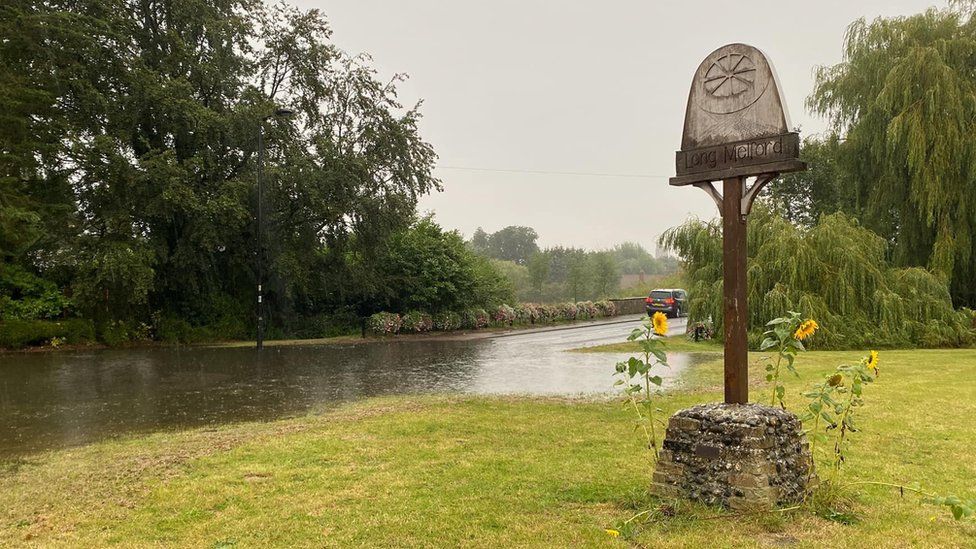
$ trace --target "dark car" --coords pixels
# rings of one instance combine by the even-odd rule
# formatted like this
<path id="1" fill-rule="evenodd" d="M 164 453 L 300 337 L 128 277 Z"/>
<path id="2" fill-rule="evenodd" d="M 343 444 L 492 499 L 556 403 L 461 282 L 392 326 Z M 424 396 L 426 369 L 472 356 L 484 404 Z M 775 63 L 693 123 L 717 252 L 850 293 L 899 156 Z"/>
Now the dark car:
<path id="1" fill-rule="evenodd" d="M 686 315 L 687 311 L 687 293 L 682 289 L 654 289 L 645 300 L 647 315 L 652 315 L 656 312 L 663 312 L 669 317 L 678 317 Z"/>

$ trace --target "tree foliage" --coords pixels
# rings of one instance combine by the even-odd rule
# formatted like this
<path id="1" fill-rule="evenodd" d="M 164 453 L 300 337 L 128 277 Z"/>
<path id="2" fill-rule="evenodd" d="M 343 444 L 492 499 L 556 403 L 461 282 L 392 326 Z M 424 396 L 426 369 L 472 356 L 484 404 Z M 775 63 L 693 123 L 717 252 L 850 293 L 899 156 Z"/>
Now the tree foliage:
<path id="1" fill-rule="evenodd" d="M 508 226 L 488 235 L 480 226 L 474 233 L 471 244 L 475 250 L 488 256 L 497 259 L 514 262 L 519 265 L 526 265 L 530 257 L 539 251 L 537 243 L 538 235 L 534 228 L 522 226 Z"/>
<path id="2" fill-rule="evenodd" d="M 844 173 L 845 192 L 837 207 L 852 214 L 891 242 L 890 254 L 897 265 L 924 266 L 948 282 L 956 303 L 974 306 L 976 298 L 976 202 L 972 190 L 976 172 L 976 75 L 972 69 L 976 53 L 976 16 L 971 2 L 957 2 L 949 9 L 930 9 L 914 16 L 855 21 L 846 34 L 843 63 L 817 69 L 816 86 L 807 104 L 816 112 L 828 116 L 840 141 L 829 138 L 825 146 L 835 147 L 838 166 Z"/>
<path id="3" fill-rule="evenodd" d="M 888 245 L 885 240 L 842 213 L 826 215 L 810 228 L 798 227 L 766 209 L 757 207 L 750 217 L 748 240 L 748 286 L 750 342 L 756 348 L 766 319 L 776 317 L 781 311 L 793 310 L 820 323 L 821 329 L 811 344 L 821 348 L 863 347 L 869 344 L 883 346 L 955 346 L 967 344 L 973 337 L 971 316 L 953 309 L 946 282 L 922 267 L 894 268 L 886 259 Z M 691 220 L 666 232 L 661 240 L 680 254 L 689 280 L 690 322 L 712 318 L 718 334 L 722 323 L 722 251 L 720 223 Z"/>
<path id="4" fill-rule="evenodd" d="M 435 313 L 473 308 L 490 308 L 514 300 L 514 290 L 509 280 L 492 265 L 489 260 L 475 253 L 467 247 L 462 236 L 455 231 L 444 231 L 428 216 L 394 234 L 378 259 L 377 273 L 381 280 L 382 293 L 369 300 L 380 311 L 408 312 L 415 309 Z"/>
<path id="5" fill-rule="evenodd" d="M 21 284 L 25 278 L 2 280 L 6 273 L 26 272 L 58 284 L 82 314 L 104 321 L 169 316 L 203 323 L 254 302 L 256 253 L 265 255 L 268 312 L 272 320 L 348 307 L 363 308 L 364 296 L 383 295 L 376 258 L 389 253 L 389 241 L 412 223 L 418 196 L 440 188 L 432 172 L 436 154 L 418 132 L 419 106 L 405 107 L 396 100 L 401 75 L 381 81 L 367 56 L 350 56 L 332 44 L 329 24 L 321 12 L 250 0 L 107 1 L 10 1 L 0 6 L 0 210 L 0 285 Z M 254 224 L 258 131 L 264 127 L 267 239 L 258 244 Z M 295 111 L 290 121 L 270 116 L 279 105 Z"/>

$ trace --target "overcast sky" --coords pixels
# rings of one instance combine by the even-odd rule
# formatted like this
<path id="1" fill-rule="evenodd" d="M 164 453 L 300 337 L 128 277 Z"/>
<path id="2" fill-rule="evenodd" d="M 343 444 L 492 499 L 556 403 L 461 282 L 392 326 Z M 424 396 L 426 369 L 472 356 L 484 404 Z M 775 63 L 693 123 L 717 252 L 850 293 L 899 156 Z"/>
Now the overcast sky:
<path id="1" fill-rule="evenodd" d="M 712 1 L 599 1 L 583 2 L 527 0 L 291 0 L 303 8 L 319 7 L 332 23 L 335 44 L 350 53 L 369 52 L 382 75 L 404 72 L 411 77 L 401 88 L 401 97 L 407 105 L 423 98 L 422 134 L 439 154 L 437 174 L 443 181 L 444 191 L 422 199 L 420 209 L 433 211 L 441 224 L 470 236 L 479 225 L 490 232 L 511 224 L 534 226 L 540 235 L 540 244 L 606 248 L 623 241 L 639 241 L 650 249 L 659 233 L 691 216 L 712 217 L 717 213 L 712 201 L 699 189 L 668 187 L 667 177 L 672 176 L 692 74 L 705 55 L 727 42 L 745 42 L 764 50 L 777 70 L 793 124 L 803 136 L 824 131 L 824 122 L 806 111 L 804 101 L 812 88 L 814 66 L 840 62 L 845 29 L 855 18 L 913 14 L 939 3 L 930 0 Z"/>

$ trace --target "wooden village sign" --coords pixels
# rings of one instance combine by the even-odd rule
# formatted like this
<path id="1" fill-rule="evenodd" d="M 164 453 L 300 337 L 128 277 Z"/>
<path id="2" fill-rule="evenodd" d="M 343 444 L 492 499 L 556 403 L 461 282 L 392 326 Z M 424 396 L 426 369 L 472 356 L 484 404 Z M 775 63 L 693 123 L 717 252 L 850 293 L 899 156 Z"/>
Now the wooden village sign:
<path id="1" fill-rule="evenodd" d="M 676 154 L 676 174 L 669 183 L 676 186 L 693 185 L 706 191 L 715 201 L 723 217 L 724 341 L 725 402 L 745 404 L 748 400 L 747 351 L 746 219 L 757 193 L 771 180 L 782 173 L 806 170 L 806 164 L 798 160 L 799 135 L 789 130 L 790 123 L 773 67 L 761 51 L 751 46 L 737 43 L 721 47 L 705 58 L 694 75 L 687 105 L 681 148 Z M 721 195 L 713 185 L 713 181 L 723 181 Z M 754 182 L 747 189 L 747 178 L 755 176 Z"/>
<path id="2" fill-rule="evenodd" d="M 725 402 L 699 405 L 676 412 L 670 419 L 651 488 L 652 492 L 663 497 L 682 497 L 739 508 L 768 507 L 802 500 L 814 475 L 811 455 L 798 417 L 783 409 L 748 403 L 746 247 L 746 220 L 757 193 L 777 175 L 806 169 L 806 165 L 798 160 L 799 136 L 791 130 L 775 73 L 764 53 L 746 44 L 729 44 L 718 49 L 705 58 L 694 75 L 687 106 L 681 149 L 676 153 L 676 176 L 670 179 L 671 186 L 693 185 L 706 191 L 716 202 L 723 218 L 723 278 Z M 722 194 L 712 183 L 722 181 Z"/>

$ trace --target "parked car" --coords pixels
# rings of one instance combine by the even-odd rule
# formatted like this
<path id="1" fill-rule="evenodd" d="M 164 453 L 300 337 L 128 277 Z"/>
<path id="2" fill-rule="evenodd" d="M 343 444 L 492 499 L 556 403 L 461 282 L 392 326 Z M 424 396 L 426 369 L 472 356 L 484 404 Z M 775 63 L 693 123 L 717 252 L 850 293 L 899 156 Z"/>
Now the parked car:
<path id="1" fill-rule="evenodd" d="M 687 315 L 687 294 L 685 290 L 681 289 L 654 289 L 645 300 L 647 314 L 650 316 L 657 312 L 663 312 L 669 317 L 678 317 Z"/>

